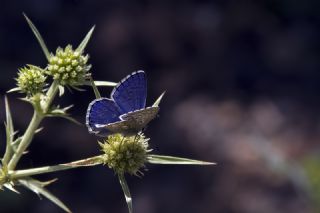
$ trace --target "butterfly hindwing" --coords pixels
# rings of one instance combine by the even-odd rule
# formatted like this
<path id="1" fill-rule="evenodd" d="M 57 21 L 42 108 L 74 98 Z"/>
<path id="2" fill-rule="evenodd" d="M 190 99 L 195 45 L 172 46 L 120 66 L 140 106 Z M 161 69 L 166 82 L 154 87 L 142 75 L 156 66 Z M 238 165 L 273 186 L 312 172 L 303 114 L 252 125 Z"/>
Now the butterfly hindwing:
<path id="1" fill-rule="evenodd" d="M 113 90 L 111 94 L 111 97 L 115 102 L 119 108 L 120 113 L 123 114 L 137 110 L 145 108 L 146 102 L 147 90 L 147 86 L 146 77 L 144 71 L 138 71 L 129 75 L 120 82 Z"/>
<path id="2" fill-rule="evenodd" d="M 113 123 L 108 124 L 103 127 L 110 132 L 115 133 L 120 133 L 123 135 L 133 135 L 140 131 L 135 128 L 137 127 L 135 121 L 131 120 L 122 120 L 124 121 L 120 121 Z"/>
<path id="3" fill-rule="evenodd" d="M 120 119 L 123 120 L 132 120 L 134 121 L 137 128 L 138 129 L 140 130 L 147 125 L 150 121 L 154 119 L 158 113 L 159 109 L 159 107 L 149 107 L 147 108 L 128 113 L 120 116 Z"/>
<path id="4" fill-rule="evenodd" d="M 159 110 L 159 107 L 147 107 L 149 108 L 133 111 L 135 112 L 130 112 L 126 114 L 120 116 L 121 121 L 116 122 L 105 125 L 104 127 L 111 132 L 116 132 L 121 133 L 124 135 L 130 135 L 135 134 L 145 127 L 149 122 L 155 118 Z"/>

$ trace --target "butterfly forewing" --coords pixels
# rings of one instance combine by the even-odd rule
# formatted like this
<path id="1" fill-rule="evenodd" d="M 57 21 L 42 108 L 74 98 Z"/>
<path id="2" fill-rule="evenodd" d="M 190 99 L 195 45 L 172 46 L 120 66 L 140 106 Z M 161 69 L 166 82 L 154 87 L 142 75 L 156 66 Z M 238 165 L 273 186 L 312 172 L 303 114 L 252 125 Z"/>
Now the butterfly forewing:
<path id="1" fill-rule="evenodd" d="M 89 130 L 90 131 L 99 131 L 99 129 L 98 125 L 116 122 L 120 120 L 119 115 L 120 117 L 120 113 L 118 109 L 118 108 L 114 102 L 115 101 L 105 98 L 100 98 L 102 99 L 97 99 L 91 102 L 89 105 L 87 112 L 86 119 L 86 123 Z"/>
<path id="2" fill-rule="evenodd" d="M 124 114 L 133 111 L 145 108 L 147 91 L 147 84 L 145 75 L 144 71 L 137 71 L 128 76 L 121 81 L 113 90 L 111 94 L 111 97 L 115 102 L 119 108 L 121 114 Z"/>

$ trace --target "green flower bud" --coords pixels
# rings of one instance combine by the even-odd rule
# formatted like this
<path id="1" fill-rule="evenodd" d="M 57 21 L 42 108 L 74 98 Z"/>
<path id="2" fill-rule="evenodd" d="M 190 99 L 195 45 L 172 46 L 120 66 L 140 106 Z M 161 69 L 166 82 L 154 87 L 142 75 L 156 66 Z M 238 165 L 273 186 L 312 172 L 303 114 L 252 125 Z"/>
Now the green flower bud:
<path id="1" fill-rule="evenodd" d="M 87 64 L 89 57 L 88 55 L 82 55 L 82 53 L 72 49 L 72 45 L 68 45 L 65 49 L 59 47 L 56 51 L 56 55 L 51 55 L 47 69 L 47 74 L 53 76 L 54 79 L 59 81 L 61 85 L 66 85 L 75 86 L 80 85 L 84 83 L 86 74 L 90 69 L 91 65 Z"/>
<path id="2" fill-rule="evenodd" d="M 19 68 L 18 78 L 16 79 L 17 83 L 17 85 L 22 92 L 27 93 L 27 95 L 34 95 L 34 94 L 42 92 L 43 89 L 45 85 L 46 76 L 42 69 L 36 66 L 32 65 L 27 65 L 27 66 L 20 69 Z"/>
<path id="3" fill-rule="evenodd" d="M 139 169 L 143 168 L 147 157 L 147 153 L 151 150 L 148 150 L 148 144 L 149 138 L 145 138 L 145 137 L 142 133 L 135 136 L 131 136 L 127 137 L 123 136 L 120 134 L 114 134 L 109 136 L 105 139 L 104 143 L 99 143 L 104 153 L 103 158 L 104 164 L 108 165 L 108 167 L 114 170 L 118 174 L 122 174 L 127 173 L 137 175 L 138 172 L 142 173 Z"/>

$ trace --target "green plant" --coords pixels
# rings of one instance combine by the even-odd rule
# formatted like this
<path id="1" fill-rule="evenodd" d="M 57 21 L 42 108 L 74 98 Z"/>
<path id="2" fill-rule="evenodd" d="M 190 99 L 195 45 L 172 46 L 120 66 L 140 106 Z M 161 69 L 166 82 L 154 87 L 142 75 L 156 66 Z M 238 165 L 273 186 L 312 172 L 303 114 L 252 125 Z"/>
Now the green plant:
<path id="1" fill-rule="evenodd" d="M 129 210 L 132 213 L 132 200 L 129 189 L 125 179 L 125 174 L 135 175 L 139 176 L 146 163 L 159 164 L 180 164 L 211 165 L 215 163 L 212 163 L 176 157 L 150 154 L 149 144 L 149 140 L 142 132 L 135 136 L 124 136 L 120 134 L 111 135 L 99 142 L 102 153 L 99 155 L 67 163 L 36 168 L 22 169 L 17 170 L 16 167 L 22 157 L 28 148 L 36 133 L 40 131 L 39 126 L 43 119 L 50 117 L 62 117 L 77 123 L 67 112 L 71 105 L 63 108 L 52 104 L 57 95 L 64 96 L 65 87 L 77 90 L 84 86 L 91 86 L 95 93 L 97 99 L 100 95 L 97 86 L 115 86 L 115 83 L 106 81 L 93 81 L 90 71 L 91 65 L 87 63 L 89 58 L 88 54 L 84 55 L 84 50 L 93 33 L 94 27 L 92 27 L 78 47 L 74 49 L 69 44 L 64 48 L 58 47 L 55 54 L 50 53 L 38 30 L 27 16 L 25 16 L 28 23 L 39 43 L 47 59 L 48 63 L 45 68 L 33 65 L 27 65 L 19 70 L 17 80 L 17 87 L 10 90 L 8 92 L 18 91 L 26 96 L 22 99 L 33 105 L 34 111 L 31 121 L 23 134 L 18 135 L 14 128 L 8 100 L 5 98 L 6 119 L 5 123 L 6 135 L 6 150 L 1 160 L 0 175 L 0 188 L 6 188 L 17 193 L 16 186 L 21 185 L 36 193 L 44 196 L 67 212 L 71 212 L 65 204 L 45 188 L 47 185 L 52 183 L 56 180 L 42 182 L 32 177 L 36 175 L 83 167 L 95 166 L 100 164 L 105 165 L 114 170 L 118 177 L 124 193 Z M 164 94 L 164 92 L 155 102 L 153 106 L 158 106 Z"/>

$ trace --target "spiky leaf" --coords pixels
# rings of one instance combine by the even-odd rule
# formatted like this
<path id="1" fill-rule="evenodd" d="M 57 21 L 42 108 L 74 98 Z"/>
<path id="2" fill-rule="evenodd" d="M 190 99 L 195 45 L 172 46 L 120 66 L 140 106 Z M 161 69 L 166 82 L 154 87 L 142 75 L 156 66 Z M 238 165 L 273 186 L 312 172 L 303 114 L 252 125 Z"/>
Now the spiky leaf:
<path id="1" fill-rule="evenodd" d="M 7 93 L 9 93 L 21 91 L 21 88 L 17 87 L 13 88 L 7 91 Z"/>
<path id="2" fill-rule="evenodd" d="M 216 165 L 216 163 L 196 160 L 185 158 L 176 157 L 172 156 L 158 155 L 150 154 L 149 156 L 148 154 L 147 161 L 148 163 L 157 164 L 177 164 L 182 165 L 180 164 L 189 165 Z"/>
<path id="3" fill-rule="evenodd" d="M 20 194 L 20 192 L 15 189 L 13 185 L 14 184 L 9 183 L 5 183 L 3 186 L 9 190 L 18 194 Z"/>
<path id="4" fill-rule="evenodd" d="M 41 195 L 45 197 L 58 206 L 66 212 L 71 213 L 71 210 L 59 199 L 46 189 L 44 187 L 53 181 L 45 182 L 41 182 L 35 179 L 31 178 L 25 178 L 27 179 L 22 179 L 18 180 L 18 182 L 35 193 L 39 195 Z"/>
<path id="5" fill-rule="evenodd" d="M 67 112 L 67 110 L 71 108 L 74 105 L 70 105 L 70 106 L 64 108 L 60 108 L 58 107 L 51 110 L 45 115 L 48 117 L 59 117 L 64 118 L 78 125 L 83 125 L 75 119 L 70 116 Z"/>
<path id="6" fill-rule="evenodd" d="M 32 22 L 26 15 L 26 14 L 23 13 L 24 16 L 28 23 L 28 24 L 33 32 L 39 43 L 45 55 L 45 56 L 49 62 L 50 56 L 50 54 L 48 49 L 40 33 Z"/>
<path id="7" fill-rule="evenodd" d="M 77 48 L 76 51 L 79 51 L 77 52 L 82 53 L 91 37 L 95 27 L 94 25 L 87 34 L 83 40 Z"/>
<path id="8" fill-rule="evenodd" d="M 58 87 L 59 91 L 59 95 L 60 97 L 64 94 L 65 90 L 64 86 L 60 85 Z"/>
<path id="9" fill-rule="evenodd" d="M 6 121 L 5 125 L 6 129 L 6 148 L 4 156 L 2 162 L 5 166 L 8 163 L 12 155 L 12 145 L 14 138 L 14 133 L 15 135 L 13 124 L 10 108 L 7 97 L 5 97 L 5 101 L 6 117 Z"/>
<path id="10" fill-rule="evenodd" d="M 98 87 L 113 87 L 117 85 L 117 83 L 109 81 L 94 81 L 95 86 Z M 84 85 L 91 86 L 92 86 L 92 84 L 90 80 L 88 82 L 87 80 L 84 84 Z"/>
<path id="11" fill-rule="evenodd" d="M 162 99 L 165 94 L 165 90 L 158 98 L 155 102 L 154 101 L 153 107 L 158 107 Z"/>

